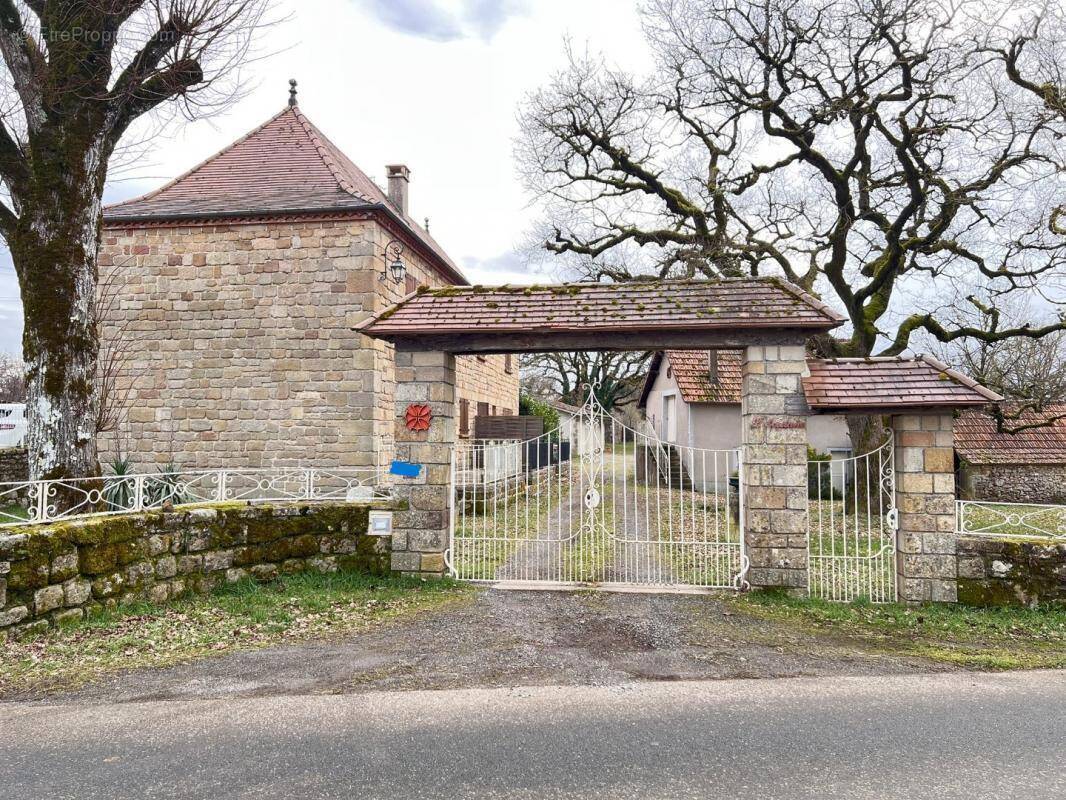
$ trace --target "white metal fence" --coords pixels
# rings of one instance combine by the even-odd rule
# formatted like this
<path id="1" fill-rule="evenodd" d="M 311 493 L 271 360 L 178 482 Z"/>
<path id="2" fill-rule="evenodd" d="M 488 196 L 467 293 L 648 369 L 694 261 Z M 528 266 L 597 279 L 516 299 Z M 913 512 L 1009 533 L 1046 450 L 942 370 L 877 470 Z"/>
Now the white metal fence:
<path id="1" fill-rule="evenodd" d="M 195 470 L 141 474 L 103 476 L 98 478 L 0 483 L 0 527 L 32 523 L 46 523 L 70 518 L 135 513 L 194 503 L 335 501 L 352 502 L 390 498 L 391 482 L 386 471 L 378 467 L 332 468 L 297 467 L 293 468 Z"/>
<path id="2" fill-rule="evenodd" d="M 808 461 L 808 496 L 809 595 L 827 600 L 848 602 L 862 597 L 874 602 L 893 602 L 896 598 L 896 530 L 894 444 L 891 437 L 884 445 L 871 453 L 842 459 Z"/>
<path id="3" fill-rule="evenodd" d="M 0 404 L 0 448 L 19 447 L 24 443 L 27 422 L 25 416 L 25 404 Z"/>
<path id="4" fill-rule="evenodd" d="M 956 502 L 956 531 L 961 535 L 1003 538 L 1045 539 L 1058 542 L 1066 542 L 1066 505 L 1025 504 L 962 500 Z"/>

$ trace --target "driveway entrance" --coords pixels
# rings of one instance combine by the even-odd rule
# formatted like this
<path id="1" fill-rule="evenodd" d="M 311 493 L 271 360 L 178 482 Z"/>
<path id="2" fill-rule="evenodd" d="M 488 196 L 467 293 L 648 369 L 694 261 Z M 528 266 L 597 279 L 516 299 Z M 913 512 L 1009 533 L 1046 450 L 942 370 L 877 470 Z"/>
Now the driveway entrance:
<path id="1" fill-rule="evenodd" d="M 739 450 L 708 450 L 663 443 L 652 430 L 638 431 L 623 425 L 605 411 L 591 390 L 574 428 L 591 432 L 573 453 L 557 429 L 526 441 L 480 441 L 456 449 L 452 493 L 454 505 L 447 560 L 453 575 L 464 580 L 525 585 L 602 585 L 620 588 L 741 588 L 748 566 L 740 519 L 742 497 Z"/>

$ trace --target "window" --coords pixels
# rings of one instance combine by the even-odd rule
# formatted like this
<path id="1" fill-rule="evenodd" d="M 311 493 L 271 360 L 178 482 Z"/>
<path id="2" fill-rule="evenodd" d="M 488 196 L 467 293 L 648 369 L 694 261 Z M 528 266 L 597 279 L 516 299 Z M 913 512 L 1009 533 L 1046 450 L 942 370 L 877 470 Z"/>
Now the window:
<path id="1" fill-rule="evenodd" d="M 511 416 L 513 415 L 513 411 L 511 409 L 507 408 L 503 408 L 501 412 L 503 416 Z"/>
<path id="2" fill-rule="evenodd" d="M 465 436 L 469 434 L 469 401 L 466 399 L 460 399 L 459 404 L 459 433 L 461 436 Z"/>
<path id="3" fill-rule="evenodd" d="M 513 374 L 513 356 L 510 354 L 505 354 L 504 367 L 506 374 Z"/>
<path id="4" fill-rule="evenodd" d="M 480 402 L 480 400 L 477 404 L 477 416 L 489 416 L 489 404 L 486 402 Z"/>
<path id="5" fill-rule="evenodd" d="M 497 410 L 495 405 L 491 405 L 493 406 L 490 406 L 490 416 L 496 416 L 496 410 Z"/>
<path id="6" fill-rule="evenodd" d="M 405 279 L 405 294 L 411 294 L 417 291 L 419 284 L 417 278 L 408 272 Z"/>

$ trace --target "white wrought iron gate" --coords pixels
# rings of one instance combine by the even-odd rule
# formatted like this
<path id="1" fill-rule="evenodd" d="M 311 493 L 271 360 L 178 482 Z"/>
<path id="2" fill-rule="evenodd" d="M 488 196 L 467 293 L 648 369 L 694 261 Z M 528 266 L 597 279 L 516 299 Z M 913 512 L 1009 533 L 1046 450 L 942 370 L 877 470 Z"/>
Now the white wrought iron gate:
<path id="1" fill-rule="evenodd" d="M 861 598 L 876 602 L 893 602 L 896 598 L 896 528 L 894 442 L 891 436 L 880 448 L 865 455 L 836 459 L 823 458 L 808 460 L 809 523 L 808 528 L 809 560 L 809 595 L 827 600 L 848 602 Z"/>
<path id="2" fill-rule="evenodd" d="M 604 411 L 590 391 L 590 398 L 565 430 L 553 430 L 534 439 L 517 442 L 478 442 L 457 447 L 454 464 L 452 529 L 448 561 L 453 575 L 459 579 L 510 583 L 688 588 L 741 586 L 747 566 L 740 521 L 741 508 L 740 459 L 738 450 L 709 450 L 664 443 L 650 429 L 645 433 L 626 427 Z"/>

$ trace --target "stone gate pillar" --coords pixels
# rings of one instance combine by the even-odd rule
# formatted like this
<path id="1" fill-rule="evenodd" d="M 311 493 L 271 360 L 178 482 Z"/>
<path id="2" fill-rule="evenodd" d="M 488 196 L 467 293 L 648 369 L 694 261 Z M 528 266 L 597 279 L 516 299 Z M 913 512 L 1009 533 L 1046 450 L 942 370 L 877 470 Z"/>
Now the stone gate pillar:
<path id="1" fill-rule="evenodd" d="M 416 478 L 395 477 L 394 494 L 399 501 L 407 503 L 407 509 L 394 513 L 392 541 L 392 570 L 408 574 L 440 577 L 446 570 L 444 555 L 449 543 L 451 459 L 456 440 L 455 356 L 441 351 L 406 351 L 397 349 L 395 356 L 395 429 L 396 459 L 422 465 L 421 474 Z M 429 429 L 424 431 L 409 430 L 406 420 L 407 411 L 412 404 L 429 406 L 432 416 Z"/>
<path id="2" fill-rule="evenodd" d="M 752 587 L 785 587 L 793 594 L 806 594 L 808 583 L 807 407 L 803 394 L 801 380 L 807 370 L 805 346 L 799 344 L 787 346 L 750 346 L 746 348 L 743 366 L 742 401 L 742 452 L 745 507 L 745 537 L 750 566 L 747 578 Z"/>
<path id="3" fill-rule="evenodd" d="M 897 534 L 897 592 L 900 602 L 957 602 L 957 573 L 953 420 L 952 413 L 894 416 L 896 488 L 899 523 Z"/>

